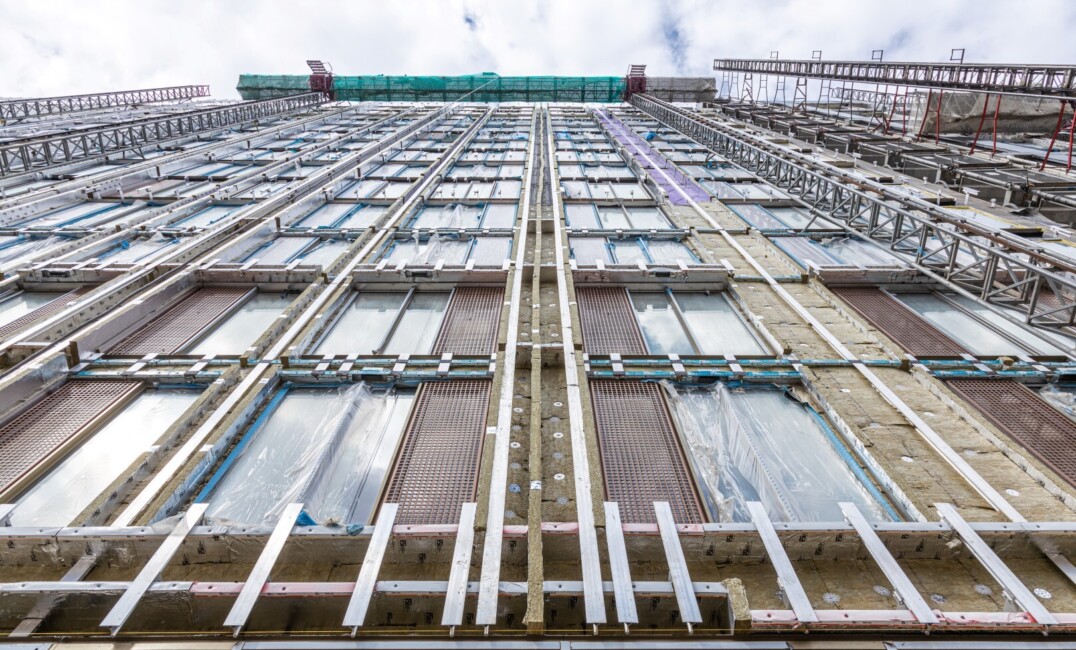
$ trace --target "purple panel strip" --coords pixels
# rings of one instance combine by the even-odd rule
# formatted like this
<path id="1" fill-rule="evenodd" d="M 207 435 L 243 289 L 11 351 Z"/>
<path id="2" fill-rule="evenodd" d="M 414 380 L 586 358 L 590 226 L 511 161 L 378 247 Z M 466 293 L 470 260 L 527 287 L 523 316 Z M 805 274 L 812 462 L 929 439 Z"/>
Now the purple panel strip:
<path id="1" fill-rule="evenodd" d="M 602 110 L 595 110 L 595 114 L 600 122 L 616 140 L 620 142 L 624 147 L 643 168 L 655 183 L 664 190 L 673 205 L 689 205 L 689 198 L 697 203 L 705 203 L 711 199 L 711 195 L 675 166 L 664 156 L 615 116 Z"/>

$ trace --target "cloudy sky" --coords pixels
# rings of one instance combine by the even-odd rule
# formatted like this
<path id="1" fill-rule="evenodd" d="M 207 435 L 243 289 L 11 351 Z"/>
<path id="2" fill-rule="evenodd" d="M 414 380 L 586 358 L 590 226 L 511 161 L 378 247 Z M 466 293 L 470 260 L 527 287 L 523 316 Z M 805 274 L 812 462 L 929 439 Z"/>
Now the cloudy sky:
<path id="1" fill-rule="evenodd" d="M 945 61 L 951 48 L 966 47 L 969 62 L 1076 63 L 1076 2 L 1065 0 L 909 0 L 882 3 L 864 0 L 549 0 L 427 0 L 355 0 L 332 2 L 229 0 L 0 0 L 0 96 L 42 96 L 208 82 L 215 97 L 234 98 L 239 73 L 303 74 L 307 57 L 330 61 L 338 74 L 416 74 L 447 75 L 494 71 L 504 75 L 621 75 L 631 63 L 645 63 L 651 75 L 710 75 L 713 57 L 768 57 L 773 49 L 783 58 L 807 58 L 819 48 L 826 59 L 869 59 L 873 49 L 884 49 L 886 60 Z"/>

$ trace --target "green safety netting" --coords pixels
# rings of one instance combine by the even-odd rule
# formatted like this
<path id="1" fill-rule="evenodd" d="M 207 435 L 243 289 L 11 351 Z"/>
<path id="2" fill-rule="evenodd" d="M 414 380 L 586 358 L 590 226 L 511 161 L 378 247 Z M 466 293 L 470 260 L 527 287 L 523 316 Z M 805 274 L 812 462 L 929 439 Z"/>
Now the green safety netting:
<path id="1" fill-rule="evenodd" d="M 395 76 L 375 75 L 334 77 L 333 85 L 336 99 L 355 101 L 450 101 L 459 99 L 478 102 L 585 102 L 608 103 L 621 101 L 627 84 L 623 77 L 501 76 L 492 72 L 475 75 L 455 76 Z M 309 77 L 304 75 L 255 75 L 245 74 L 240 76 L 237 89 L 244 100 L 262 99 L 303 92 L 309 88 Z"/>

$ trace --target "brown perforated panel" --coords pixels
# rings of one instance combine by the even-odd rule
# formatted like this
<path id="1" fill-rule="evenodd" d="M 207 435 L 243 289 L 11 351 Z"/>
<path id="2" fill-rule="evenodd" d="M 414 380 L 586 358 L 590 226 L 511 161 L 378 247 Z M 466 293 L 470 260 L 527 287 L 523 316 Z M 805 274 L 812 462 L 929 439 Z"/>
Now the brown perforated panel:
<path id="1" fill-rule="evenodd" d="M 646 353 L 644 343 L 637 326 L 631 304 L 626 291 L 619 287 L 578 287 L 576 293 L 585 351 L 590 354 L 609 354 L 616 353 L 630 355 Z"/>
<path id="2" fill-rule="evenodd" d="M 59 446 L 83 429 L 97 416 L 113 405 L 126 399 L 141 389 L 141 382 L 103 381 L 70 381 L 0 428 L 0 489 L 5 489 Z"/>
<path id="3" fill-rule="evenodd" d="M 249 288 L 205 287 L 197 290 L 108 350 L 109 354 L 142 355 L 154 353 L 161 354 L 171 354 L 177 352 L 194 338 L 210 323 L 229 310 L 249 292 Z"/>
<path id="4" fill-rule="evenodd" d="M 963 347 L 906 307 L 879 289 L 867 287 L 839 287 L 830 289 L 840 298 L 847 303 L 875 327 L 903 348 L 910 354 L 917 357 L 944 356 L 959 356 L 967 352 Z"/>
<path id="5" fill-rule="evenodd" d="M 703 521 L 702 510 L 674 428 L 657 384 L 634 381 L 598 380 L 590 383 L 599 438 L 603 471 L 608 499 L 618 503 L 624 521 L 631 523 L 655 523 L 653 501 L 669 501 L 676 523 L 699 523 Z"/>
<path id="6" fill-rule="evenodd" d="M 1076 486 L 1076 423 L 1054 408 L 1025 386 L 1017 382 L 1004 380 L 982 380 L 963 379 L 946 381 L 947 386 L 980 411 L 983 415 L 1071 485 Z"/>
<path id="7" fill-rule="evenodd" d="M 0 327 L 0 341 L 28 327 L 37 321 L 43 320 L 63 310 L 69 302 L 88 292 L 91 288 L 85 287 L 80 287 L 64 294 L 34 310 Z"/>
<path id="8" fill-rule="evenodd" d="M 458 523 L 462 504 L 474 499 L 477 471 L 485 428 L 490 386 L 488 380 L 428 382 L 421 386 L 403 443 L 383 502 L 399 504 L 396 524 L 422 525 Z"/>
<path id="9" fill-rule="evenodd" d="M 434 354 L 449 353 L 463 355 L 487 355 L 494 352 L 504 294 L 503 289 L 491 287 L 462 287 L 455 290 L 433 350 Z"/>

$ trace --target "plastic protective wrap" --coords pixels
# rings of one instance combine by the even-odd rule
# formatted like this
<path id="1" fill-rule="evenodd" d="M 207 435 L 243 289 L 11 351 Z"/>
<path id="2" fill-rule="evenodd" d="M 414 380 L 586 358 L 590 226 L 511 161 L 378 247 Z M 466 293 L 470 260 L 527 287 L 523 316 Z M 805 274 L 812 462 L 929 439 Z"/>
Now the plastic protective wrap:
<path id="1" fill-rule="evenodd" d="M 376 504 L 376 498 L 396 450 L 413 397 L 393 391 L 375 394 L 364 384 L 334 390 L 318 389 L 292 389 L 278 395 L 228 458 L 198 500 L 210 502 L 207 515 L 212 521 L 251 524 L 273 524 L 288 503 L 303 502 L 305 515 L 322 525 L 365 524 Z"/>
<path id="2" fill-rule="evenodd" d="M 1076 419 L 1076 387 L 1070 386 L 1060 386 L 1053 384 L 1047 384 L 1037 392 L 1040 396 L 1052 405 L 1063 412 L 1071 418 Z"/>
<path id="3" fill-rule="evenodd" d="M 760 500 L 773 520 L 790 522 L 811 521 L 825 522 L 844 521 L 838 503 L 845 501 L 855 503 L 869 520 L 886 520 L 894 518 L 888 507 L 881 504 L 858 466 L 815 412 L 794 400 L 784 391 L 773 389 L 731 389 L 721 382 L 708 389 L 685 390 L 663 383 L 705 499 L 716 520 L 724 522 L 750 521 L 745 502 Z"/>
<path id="4" fill-rule="evenodd" d="M 412 265 L 433 265 L 442 260 L 447 264 L 454 265 L 461 265 L 465 263 L 471 246 L 470 242 L 442 236 L 435 234 L 423 242 L 416 236 L 413 240 L 396 242 L 395 246 L 390 250 L 386 257 L 393 265 L 402 261 Z"/>

